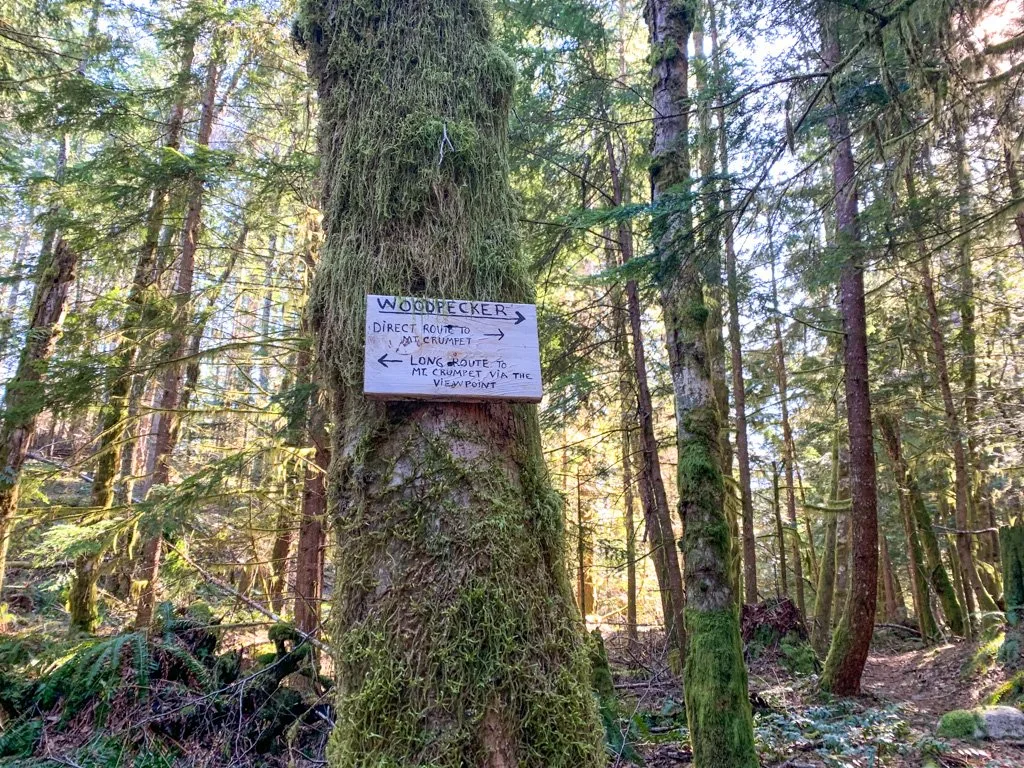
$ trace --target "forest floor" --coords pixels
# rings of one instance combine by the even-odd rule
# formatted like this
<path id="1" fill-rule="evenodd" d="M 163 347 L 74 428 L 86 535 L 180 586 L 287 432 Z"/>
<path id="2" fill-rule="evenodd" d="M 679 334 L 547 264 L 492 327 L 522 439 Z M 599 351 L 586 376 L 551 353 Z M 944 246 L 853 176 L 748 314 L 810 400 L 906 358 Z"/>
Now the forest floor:
<path id="1" fill-rule="evenodd" d="M 791 653 L 769 648 L 748 661 L 757 740 L 763 768 L 1023 768 L 1024 743 L 966 742 L 936 738 L 937 721 L 949 710 L 981 705 L 1006 678 L 1008 673 L 994 662 L 1002 636 L 993 633 L 986 641 L 921 648 L 920 643 L 878 631 L 862 680 L 862 695 L 852 699 L 826 699 L 817 690 L 817 675 L 794 665 Z M 626 766 L 638 754 L 649 768 L 672 768 L 689 765 L 692 759 L 686 743 L 685 714 L 680 704 L 682 691 L 653 654 L 658 645 L 652 637 L 641 649 L 629 648 L 624 637 L 612 636 L 606 641 L 622 709 L 630 721 L 622 727 L 624 744 L 610 762 L 611 766 Z"/>

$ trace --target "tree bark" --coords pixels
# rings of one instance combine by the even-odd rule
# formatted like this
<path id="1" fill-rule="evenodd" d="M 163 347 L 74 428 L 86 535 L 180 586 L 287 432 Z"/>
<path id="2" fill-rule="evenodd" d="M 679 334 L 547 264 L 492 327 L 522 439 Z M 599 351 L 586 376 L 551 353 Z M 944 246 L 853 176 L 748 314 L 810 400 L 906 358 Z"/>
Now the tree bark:
<path id="1" fill-rule="evenodd" d="M 182 361 L 188 349 L 189 313 L 192 301 L 195 259 L 199 240 L 204 199 L 205 178 L 194 173 L 188 181 L 187 208 L 181 235 L 181 251 L 174 291 L 174 316 L 168 342 L 168 356 L 158 408 L 160 416 L 157 427 L 153 451 L 154 470 L 149 485 L 166 485 L 171 479 L 171 457 L 178 438 L 181 422 L 180 414 L 186 366 Z M 144 545 L 140 566 L 141 587 L 134 626 L 138 629 L 147 629 L 151 623 L 155 607 L 163 534 L 161 530 L 151 531 Z M 214 41 L 214 52 L 208 65 L 203 91 L 196 147 L 208 147 L 214 124 L 217 90 L 221 69 L 220 41 Z"/>
<path id="2" fill-rule="evenodd" d="M 514 197 L 508 182 L 507 117 L 515 78 L 513 66 L 491 37 L 488 5 L 478 0 L 425 0 L 419 3 L 376 0 L 367 6 L 330 0 L 304 3 L 300 26 L 321 105 L 320 146 L 325 237 L 310 304 L 321 368 L 332 399 L 334 425 L 329 500 L 337 534 L 334 622 L 337 665 L 336 723 L 327 760 L 335 768 L 369 765 L 470 765 L 491 768 L 594 768 L 605 763 L 599 723 L 590 687 L 587 644 L 566 571 L 563 510 L 544 465 L 536 407 L 507 403 L 371 401 L 362 394 L 365 297 L 368 293 L 529 302 L 534 292 L 518 247 Z"/>
<path id="3" fill-rule="evenodd" d="M 687 49 L 691 20 L 689 8 L 669 0 L 649 0 L 645 12 L 650 33 L 654 115 L 651 169 L 652 201 L 658 209 L 651 224 L 673 386 L 676 416 L 680 510 L 684 531 L 687 643 L 685 677 L 686 707 L 695 764 L 707 768 L 748 768 L 757 764 L 733 577 L 730 522 L 725 508 L 724 459 L 720 432 L 721 412 L 714 385 L 711 313 L 705 299 L 708 279 L 696 255 L 688 191 L 690 178 L 688 127 L 689 98 Z"/>
<path id="4" fill-rule="evenodd" d="M 922 554 L 921 567 L 938 598 L 950 630 L 956 635 L 963 636 L 966 630 L 964 615 L 953 584 L 950 579 L 942 560 L 940 545 L 933 528 L 933 523 L 916 480 L 909 468 L 902 452 L 898 421 L 893 417 L 882 416 L 879 426 L 896 475 L 899 488 L 905 493 L 911 517 L 916 531 L 920 536 Z"/>
<path id="5" fill-rule="evenodd" d="M 670 669 L 676 674 L 682 674 L 685 655 L 685 594 L 676 538 L 662 473 L 658 443 L 655 431 L 653 399 L 649 388 L 642 321 L 643 317 L 637 281 L 633 279 L 625 282 L 626 316 L 632 348 L 632 381 L 636 387 L 636 407 L 639 430 L 640 461 L 637 471 L 637 483 L 661 601 Z M 631 201 L 629 180 L 620 169 L 611 139 L 606 137 L 607 158 L 613 189 L 613 204 L 617 206 L 628 205 Z M 634 254 L 633 232 L 629 221 L 622 221 L 617 227 L 617 240 L 622 266 L 631 261 Z M 629 167 L 623 162 L 622 169 Z"/>
<path id="6" fill-rule="evenodd" d="M 21 472 L 34 434 L 38 417 L 47 403 L 46 371 L 60 335 L 68 304 L 68 293 L 75 276 L 77 253 L 59 236 L 55 241 L 50 260 L 40 263 L 25 343 L 15 373 L 7 383 L 0 423 L 0 534 L 0 590 L 2 588 L 10 537 L 17 511 Z"/>
<path id="7" fill-rule="evenodd" d="M 786 488 L 787 516 L 791 537 L 793 572 L 798 608 L 802 616 L 807 616 L 804 589 L 804 582 L 796 505 L 795 462 L 795 444 L 789 419 L 788 390 L 788 381 L 781 325 L 775 267 L 774 250 L 772 254 L 771 270 L 776 373 L 781 412 L 781 423 L 783 434 L 783 459 Z"/>
<path id="8" fill-rule="evenodd" d="M 736 457 L 738 465 L 741 512 L 743 580 L 746 603 L 753 604 L 758 601 L 756 543 L 751 485 L 751 476 L 747 429 L 747 421 L 739 306 L 739 286 L 732 211 L 732 198 L 725 111 L 720 98 L 716 108 L 719 163 L 722 176 L 721 195 L 725 218 L 724 235 L 729 334 L 735 431 Z M 723 77 L 718 45 L 717 15 L 714 3 L 709 3 L 713 66 L 719 79 Z"/>
<path id="9" fill-rule="evenodd" d="M 123 450 L 132 450 L 132 442 L 123 440 L 126 430 L 135 368 L 140 356 L 144 333 L 152 314 L 150 291 L 157 278 L 157 249 L 170 195 L 170 185 L 165 183 L 154 189 L 146 219 L 146 229 L 127 300 L 128 306 L 121 324 L 120 339 L 107 375 L 109 380 L 107 400 L 101 409 L 99 443 L 96 453 L 97 466 L 93 478 L 91 492 L 91 506 L 101 514 L 114 504 L 114 488 Z M 73 630 L 92 633 L 98 624 L 97 583 L 103 551 L 77 556 L 69 596 L 70 622 Z M 184 38 L 180 65 L 175 84 L 177 95 L 168 119 L 165 148 L 176 152 L 180 145 L 186 98 L 190 81 L 197 33 L 193 30 Z"/>
<path id="10" fill-rule="evenodd" d="M 836 216 L 837 243 L 846 252 L 840 274 L 839 292 L 843 323 L 846 408 L 850 442 L 851 524 L 851 587 L 840 622 L 835 631 L 821 677 L 821 687 L 838 695 L 854 695 L 860 691 L 860 680 L 870 647 L 877 601 L 878 555 L 877 495 L 869 384 L 867 330 L 863 264 L 852 141 L 846 119 L 832 93 L 832 113 L 828 119 L 829 138 L 833 145 L 832 163 Z M 827 67 L 836 68 L 841 58 L 835 15 L 826 13 L 821 24 L 822 57 Z"/>

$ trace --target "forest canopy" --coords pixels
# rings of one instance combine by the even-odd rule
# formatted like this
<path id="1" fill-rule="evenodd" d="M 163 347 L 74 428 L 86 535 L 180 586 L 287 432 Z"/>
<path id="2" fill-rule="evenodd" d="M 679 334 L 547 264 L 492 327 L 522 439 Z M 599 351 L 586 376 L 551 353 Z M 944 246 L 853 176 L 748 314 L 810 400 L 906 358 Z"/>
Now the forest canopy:
<path id="1" fill-rule="evenodd" d="M 1024 765 L 1024 473 L 1024 8 L 1009 0 L 414 0 L 0 0 L 0 766 L 624 766 Z M 462 312 L 453 301 L 535 305 L 543 401 L 367 398 L 363 380 L 366 296 L 404 296 L 424 316 Z"/>

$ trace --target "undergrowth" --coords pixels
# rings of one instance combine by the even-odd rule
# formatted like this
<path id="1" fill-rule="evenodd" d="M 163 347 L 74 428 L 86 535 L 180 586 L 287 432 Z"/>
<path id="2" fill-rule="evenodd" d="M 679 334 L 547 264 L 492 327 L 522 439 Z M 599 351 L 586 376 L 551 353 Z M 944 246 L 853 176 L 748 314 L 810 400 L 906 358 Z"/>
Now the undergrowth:
<path id="1" fill-rule="evenodd" d="M 12 637 L 0 642 L 0 703 L 6 722 L 0 737 L 0 765 L 17 767 L 53 764 L 134 768 L 190 765 L 195 752 L 202 750 L 209 766 L 272 766 L 288 746 L 319 751 L 326 738 L 327 705 L 322 702 L 328 686 L 318 673 L 308 644 L 288 625 L 275 625 L 268 633 L 276 652 L 258 660 L 245 659 L 240 651 L 218 652 L 220 634 L 209 612 L 198 605 L 189 612 L 176 612 L 164 603 L 151 633 L 133 632 L 82 641 L 49 642 L 38 636 Z M 283 682 L 296 672 L 308 681 L 297 689 Z"/>

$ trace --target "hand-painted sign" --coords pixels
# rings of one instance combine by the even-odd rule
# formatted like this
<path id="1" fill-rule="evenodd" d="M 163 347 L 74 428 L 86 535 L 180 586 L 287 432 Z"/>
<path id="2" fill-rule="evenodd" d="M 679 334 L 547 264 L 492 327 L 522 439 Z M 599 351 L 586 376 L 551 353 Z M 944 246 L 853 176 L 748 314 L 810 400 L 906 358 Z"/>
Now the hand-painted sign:
<path id="1" fill-rule="evenodd" d="M 535 305 L 446 299 L 368 295 L 364 365 L 364 394 L 383 399 L 494 400 L 539 402 L 542 396 L 536 311 Z"/>

